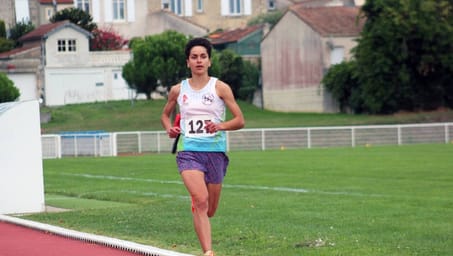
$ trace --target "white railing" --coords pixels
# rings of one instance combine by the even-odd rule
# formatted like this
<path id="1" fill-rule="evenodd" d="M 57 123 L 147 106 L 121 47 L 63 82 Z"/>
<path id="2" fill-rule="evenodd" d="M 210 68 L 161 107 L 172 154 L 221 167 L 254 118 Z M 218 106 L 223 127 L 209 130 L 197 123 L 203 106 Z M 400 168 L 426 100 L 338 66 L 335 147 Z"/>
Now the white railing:
<path id="1" fill-rule="evenodd" d="M 427 124 L 385 125 L 361 126 L 321 127 L 244 129 L 237 131 L 228 131 L 227 136 L 227 143 L 228 151 L 236 151 L 255 150 L 262 151 L 266 150 L 333 147 L 351 147 L 377 145 L 395 145 L 418 144 L 453 143 L 453 123 L 431 123 Z M 168 138 L 164 131 L 138 131 L 136 132 L 94 133 L 74 133 L 58 135 L 42 135 L 43 158 L 52 158 L 86 156 L 112 156 L 151 153 L 166 153 L 170 152 L 173 140 Z"/>

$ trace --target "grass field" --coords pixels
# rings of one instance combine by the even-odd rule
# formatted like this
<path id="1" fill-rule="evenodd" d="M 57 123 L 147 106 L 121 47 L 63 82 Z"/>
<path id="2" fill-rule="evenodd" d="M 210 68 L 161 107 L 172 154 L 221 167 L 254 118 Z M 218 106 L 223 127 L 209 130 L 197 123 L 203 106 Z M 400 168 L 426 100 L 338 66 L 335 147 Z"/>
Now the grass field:
<path id="1" fill-rule="evenodd" d="M 231 164 L 226 178 L 220 206 L 216 216 L 212 219 L 214 248 L 221 256 L 245 255 L 250 256 L 277 255 L 450 255 L 453 250 L 453 145 L 429 145 L 341 148 L 229 153 Z M 199 254 L 199 245 L 192 228 L 189 198 L 176 170 L 174 155 L 158 154 L 152 155 L 106 158 L 71 158 L 44 160 L 46 204 L 74 210 L 68 212 L 40 214 L 23 217 L 39 221 L 82 231 L 110 236 L 187 253 Z"/>
<path id="2" fill-rule="evenodd" d="M 61 131 L 104 130 L 108 132 L 127 131 L 149 131 L 162 130 L 160 122 L 160 115 L 165 102 L 164 100 L 145 101 L 135 101 L 132 105 L 130 101 L 118 101 L 84 104 L 68 105 L 60 107 L 42 108 L 40 112 L 47 113 L 51 116 L 51 122 L 42 125 L 42 129 L 44 133 L 57 133 Z M 285 113 L 263 110 L 251 104 L 240 102 L 239 103 L 246 119 L 246 128 L 303 127 L 320 126 L 383 124 L 423 123 L 436 122 L 453 122 L 453 110 L 444 110 L 428 112 L 404 113 L 399 113 L 391 115 L 363 115 L 341 114 L 315 113 Z"/>

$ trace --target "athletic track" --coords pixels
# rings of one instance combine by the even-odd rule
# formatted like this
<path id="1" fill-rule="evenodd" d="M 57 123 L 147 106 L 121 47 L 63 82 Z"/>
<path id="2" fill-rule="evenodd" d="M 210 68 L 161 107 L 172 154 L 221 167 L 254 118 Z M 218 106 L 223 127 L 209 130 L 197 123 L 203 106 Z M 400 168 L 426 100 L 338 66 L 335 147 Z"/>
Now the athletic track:
<path id="1" fill-rule="evenodd" d="M 73 231 L 61 228 L 11 217 L 0 214 L 0 256 L 136 256 L 140 255 L 159 256 L 188 256 L 190 255 L 172 252 L 153 247 L 138 244 L 131 242 Z M 48 231 L 46 227 L 50 227 Z"/>

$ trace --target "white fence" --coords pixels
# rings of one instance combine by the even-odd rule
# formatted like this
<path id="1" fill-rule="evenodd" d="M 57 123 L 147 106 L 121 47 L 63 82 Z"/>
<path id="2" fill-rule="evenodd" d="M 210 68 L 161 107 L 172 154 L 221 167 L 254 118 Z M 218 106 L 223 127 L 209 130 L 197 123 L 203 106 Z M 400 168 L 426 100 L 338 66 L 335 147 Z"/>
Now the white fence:
<path id="1" fill-rule="evenodd" d="M 322 127 L 291 128 L 245 129 L 227 132 L 227 143 L 228 151 L 263 150 L 312 148 L 331 147 L 351 147 L 373 145 L 395 145 L 418 144 L 453 143 L 453 123 L 432 123 L 428 124 L 386 125 L 362 126 Z M 166 153 L 170 152 L 173 140 L 168 138 L 164 131 L 146 132 L 84 133 L 74 133 L 58 135 L 42 135 L 42 146 L 43 158 L 53 158 L 87 156 L 112 156 L 151 153 Z"/>

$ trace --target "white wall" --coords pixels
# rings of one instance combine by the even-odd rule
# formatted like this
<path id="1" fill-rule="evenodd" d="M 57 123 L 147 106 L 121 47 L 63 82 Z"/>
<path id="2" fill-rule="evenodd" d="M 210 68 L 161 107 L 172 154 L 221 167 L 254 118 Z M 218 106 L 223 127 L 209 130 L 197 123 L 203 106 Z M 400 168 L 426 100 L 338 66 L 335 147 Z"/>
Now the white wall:
<path id="1" fill-rule="evenodd" d="M 102 69 L 90 69 L 86 68 L 74 69 L 54 69 L 46 68 L 45 73 L 46 86 L 45 95 L 45 104 L 48 106 L 53 106 L 101 101 L 107 101 L 106 85 L 104 79 L 104 73 Z"/>
<path id="2" fill-rule="evenodd" d="M 45 95 L 45 102 L 46 106 L 56 106 L 68 104 L 74 104 L 94 102 L 101 102 L 113 100 L 126 100 L 131 98 L 131 92 L 121 74 L 121 69 L 115 69 L 111 67 L 97 68 L 86 68 L 58 69 L 46 68 L 45 73 L 46 86 Z"/>
<path id="3" fill-rule="evenodd" d="M 39 99 L 39 94 L 37 90 L 37 83 L 36 74 L 30 73 L 17 74 L 13 74 L 9 73 L 11 74 L 7 74 L 9 79 L 13 81 L 14 85 L 14 86 L 18 88 L 20 92 L 20 95 L 19 100 L 22 101 L 31 100 L 35 100 Z"/>
<path id="4" fill-rule="evenodd" d="M 42 154 L 40 128 L 39 105 L 38 101 L 26 101 L 0 104 L 0 210 L 0 214 L 41 212 L 45 210 Z"/>

